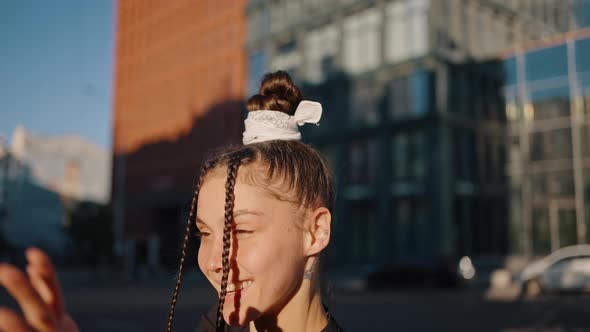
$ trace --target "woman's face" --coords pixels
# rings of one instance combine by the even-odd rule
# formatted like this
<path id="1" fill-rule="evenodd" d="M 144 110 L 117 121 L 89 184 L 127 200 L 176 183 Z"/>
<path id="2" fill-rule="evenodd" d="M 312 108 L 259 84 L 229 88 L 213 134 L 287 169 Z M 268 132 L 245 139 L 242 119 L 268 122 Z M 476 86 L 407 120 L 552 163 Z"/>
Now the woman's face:
<path id="1" fill-rule="evenodd" d="M 304 233 L 301 228 L 300 214 L 294 204 L 270 196 L 268 192 L 256 185 L 247 184 L 240 175 L 248 169 L 240 167 L 234 189 L 234 227 L 232 235 L 230 254 L 230 269 L 223 313 L 225 321 L 232 325 L 243 325 L 265 314 L 277 313 L 298 290 L 302 282 L 306 259 L 304 252 Z M 201 187 L 198 200 L 197 228 L 202 235 L 197 264 L 219 294 L 221 288 L 224 215 L 226 172 L 217 171 L 210 174 Z"/>

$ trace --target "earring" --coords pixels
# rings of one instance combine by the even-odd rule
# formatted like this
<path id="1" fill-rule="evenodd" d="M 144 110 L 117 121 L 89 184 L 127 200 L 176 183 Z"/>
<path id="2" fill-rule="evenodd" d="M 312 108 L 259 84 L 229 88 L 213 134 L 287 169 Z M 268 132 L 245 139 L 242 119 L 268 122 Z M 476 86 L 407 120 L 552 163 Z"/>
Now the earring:
<path id="1" fill-rule="evenodd" d="M 312 264 L 312 265 L 309 269 L 304 272 L 304 276 L 303 279 L 306 280 L 311 280 L 313 275 L 313 272 L 316 267 L 316 266 L 318 263 L 318 259 L 316 258 Z"/>

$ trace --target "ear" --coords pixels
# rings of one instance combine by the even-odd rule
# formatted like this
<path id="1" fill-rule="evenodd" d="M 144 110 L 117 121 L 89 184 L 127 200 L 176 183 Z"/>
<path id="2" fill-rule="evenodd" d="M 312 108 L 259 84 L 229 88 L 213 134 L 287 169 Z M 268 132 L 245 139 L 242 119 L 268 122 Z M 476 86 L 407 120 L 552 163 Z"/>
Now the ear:
<path id="1" fill-rule="evenodd" d="M 324 207 L 319 207 L 308 214 L 305 223 L 305 231 L 306 235 L 305 246 L 305 254 L 309 256 L 315 255 L 321 252 L 329 243 L 331 232 L 331 219 L 332 219 L 330 211 Z"/>

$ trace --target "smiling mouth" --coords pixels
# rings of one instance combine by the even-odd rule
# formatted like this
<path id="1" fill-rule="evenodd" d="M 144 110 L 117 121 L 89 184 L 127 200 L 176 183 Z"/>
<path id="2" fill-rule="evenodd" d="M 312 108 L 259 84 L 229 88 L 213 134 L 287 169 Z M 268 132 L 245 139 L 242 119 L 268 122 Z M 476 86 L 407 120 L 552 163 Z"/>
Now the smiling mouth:
<path id="1" fill-rule="evenodd" d="M 234 293 L 240 291 L 242 291 L 246 289 L 251 285 L 253 281 L 251 280 L 247 280 L 243 281 L 234 283 L 228 283 L 227 288 L 227 293 Z M 222 287 L 218 288 L 221 289 L 221 288 Z"/>

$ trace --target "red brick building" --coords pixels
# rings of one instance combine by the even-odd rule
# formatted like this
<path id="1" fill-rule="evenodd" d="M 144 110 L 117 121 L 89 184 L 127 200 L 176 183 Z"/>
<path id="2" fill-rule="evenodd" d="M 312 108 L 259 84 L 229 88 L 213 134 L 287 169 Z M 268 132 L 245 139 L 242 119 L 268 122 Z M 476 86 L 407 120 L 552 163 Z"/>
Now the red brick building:
<path id="1" fill-rule="evenodd" d="M 184 0 L 166 1 L 144 0 L 120 0 L 117 5 L 113 129 L 113 202 L 115 225 L 115 253 L 128 259 L 132 267 L 136 258 L 152 265 L 158 265 L 161 258 L 170 257 L 170 263 L 177 258 L 180 231 L 185 221 L 187 206 L 190 202 L 192 186 L 205 153 L 217 146 L 230 143 L 240 143 L 242 127 L 242 107 L 246 86 L 246 70 L 244 50 L 246 24 L 244 0 Z"/>

